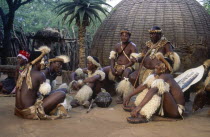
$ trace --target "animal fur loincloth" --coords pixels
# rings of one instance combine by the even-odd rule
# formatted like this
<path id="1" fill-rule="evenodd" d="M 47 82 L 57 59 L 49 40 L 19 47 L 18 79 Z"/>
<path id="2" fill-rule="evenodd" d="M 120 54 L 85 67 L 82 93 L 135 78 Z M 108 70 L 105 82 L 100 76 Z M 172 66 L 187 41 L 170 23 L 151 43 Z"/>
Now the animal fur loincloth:
<path id="1" fill-rule="evenodd" d="M 140 67 L 141 71 L 140 69 L 139 81 L 139 85 L 142 84 L 153 71 L 153 70 L 145 68 L 143 65 L 141 69 Z"/>
<path id="2" fill-rule="evenodd" d="M 82 85 L 80 89 L 77 92 L 77 93 L 74 98 L 77 100 L 78 100 L 79 104 L 82 105 L 91 98 L 92 94 L 93 94 L 93 90 L 87 85 L 89 84 L 85 84 L 84 86 L 83 80 L 81 80 L 75 81 L 75 80 L 71 82 L 70 85 L 70 89 L 73 90 L 72 88 L 72 84 L 75 82 L 78 82 L 79 85 Z M 99 81 L 103 81 L 105 78 L 105 74 L 101 69 L 100 71 L 100 67 L 98 67 L 98 68 L 93 74 L 92 72 L 88 70 L 88 77 L 92 77 L 98 75 L 100 75 L 100 77 Z"/>
<path id="3" fill-rule="evenodd" d="M 81 106 L 84 102 L 89 100 L 93 93 L 92 89 L 87 85 L 83 85 L 82 87 L 77 93 L 74 98 L 77 100 L 78 100 L 78 101 Z"/>
<path id="4" fill-rule="evenodd" d="M 129 78 L 124 78 L 124 80 L 120 81 L 116 87 L 117 94 L 118 92 L 121 96 L 122 94 L 124 98 L 128 96 L 134 89 L 134 88 L 131 83 L 130 84 Z"/>
<path id="5" fill-rule="evenodd" d="M 43 106 L 42 107 L 43 101 L 39 99 L 37 99 L 36 103 L 32 106 L 28 108 L 21 110 L 17 108 L 15 108 L 15 115 L 17 115 L 17 116 L 25 119 L 42 120 L 53 120 L 63 118 L 67 118 L 68 116 L 67 112 L 64 107 L 60 104 L 58 104 L 56 108 L 52 111 L 49 113 L 52 115 L 49 115 L 45 114 Z"/>
<path id="6" fill-rule="evenodd" d="M 149 90 L 147 89 L 154 88 L 158 88 L 158 93 L 155 94 L 150 101 L 146 103 L 143 107 L 140 112 L 140 114 L 144 116 L 149 120 L 152 116 L 157 110 L 160 106 L 161 105 L 161 101 L 162 97 L 161 97 L 165 92 L 169 92 L 169 84 L 163 81 L 165 80 L 161 79 L 156 79 L 154 75 L 152 74 L 153 75 L 149 75 L 143 84 L 145 85 L 146 84 L 148 88 L 144 90 L 140 93 L 139 94 L 134 102 L 137 107 L 142 101 L 146 95 Z"/>
<path id="7" fill-rule="evenodd" d="M 126 66 L 123 65 L 115 64 L 114 69 L 117 71 L 123 69 L 123 70 L 128 68 L 129 69 L 132 71 L 135 69 L 132 67 L 123 68 Z M 116 76 L 112 74 L 112 72 L 110 68 L 108 75 L 109 80 L 114 81 L 116 80 Z"/>

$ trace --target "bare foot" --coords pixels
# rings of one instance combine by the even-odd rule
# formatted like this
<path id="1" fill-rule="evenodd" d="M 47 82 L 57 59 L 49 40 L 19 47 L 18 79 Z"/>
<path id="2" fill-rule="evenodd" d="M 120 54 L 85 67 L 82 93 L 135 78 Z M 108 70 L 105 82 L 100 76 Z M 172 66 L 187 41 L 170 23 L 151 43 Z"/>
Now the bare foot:
<path id="1" fill-rule="evenodd" d="M 135 110 L 135 106 L 133 105 L 131 106 L 123 106 L 123 109 L 128 112 L 131 112 L 134 108 Z"/>
<path id="2" fill-rule="evenodd" d="M 80 105 L 78 101 L 75 99 L 74 100 L 73 99 L 71 103 L 70 103 L 72 107 L 73 108 L 78 107 Z"/>

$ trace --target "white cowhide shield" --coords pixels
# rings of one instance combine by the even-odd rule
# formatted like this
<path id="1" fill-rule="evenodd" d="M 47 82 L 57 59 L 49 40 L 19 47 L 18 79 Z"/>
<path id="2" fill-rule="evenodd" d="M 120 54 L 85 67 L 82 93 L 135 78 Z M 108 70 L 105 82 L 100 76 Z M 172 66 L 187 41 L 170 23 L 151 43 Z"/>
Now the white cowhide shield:
<path id="1" fill-rule="evenodd" d="M 175 80 L 181 88 L 184 93 L 191 85 L 192 85 L 198 82 L 202 79 L 204 72 L 204 66 L 202 65 L 196 68 L 193 68 L 186 71 L 175 78 Z"/>

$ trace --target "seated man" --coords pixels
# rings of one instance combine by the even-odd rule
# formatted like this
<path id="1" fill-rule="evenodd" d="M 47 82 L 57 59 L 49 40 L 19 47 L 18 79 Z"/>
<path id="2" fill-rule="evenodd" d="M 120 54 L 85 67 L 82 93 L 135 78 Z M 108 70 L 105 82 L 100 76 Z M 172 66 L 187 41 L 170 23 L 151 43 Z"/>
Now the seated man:
<path id="1" fill-rule="evenodd" d="M 182 117 L 185 103 L 183 93 L 181 89 L 174 79 L 172 75 L 170 74 L 169 74 L 172 70 L 171 66 L 161 53 L 157 54 L 156 53 L 156 57 L 159 61 L 155 67 L 154 74 L 149 75 L 143 84 L 142 84 L 135 89 L 134 92 L 129 95 L 124 101 L 124 109 L 128 111 L 131 111 L 131 117 L 127 117 L 127 121 L 131 123 L 144 123 L 149 121 L 154 114 L 158 109 L 159 107 L 159 115 L 174 118 L 178 118 Z M 129 102 L 132 96 L 136 95 L 137 94 L 138 94 L 134 103 L 136 105 L 134 106 L 128 107 Z"/>
<path id="2" fill-rule="evenodd" d="M 8 77 L 4 80 L 0 82 L 0 91 L 5 94 L 15 93 L 15 88 L 14 90 L 16 83 L 16 81 L 19 75 L 24 69 L 28 61 L 30 55 L 27 51 L 21 50 L 20 50 L 18 55 L 17 56 L 17 65 L 15 75 L 16 76 L 12 75 L 8 75 Z"/>
<path id="3" fill-rule="evenodd" d="M 70 84 L 70 88 L 73 90 L 77 91 L 77 92 L 71 104 L 73 108 L 74 107 L 81 105 L 88 107 L 90 103 L 89 101 L 92 97 L 93 100 L 99 92 L 100 92 L 103 85 L 102 81 L 105 79 L 105 74 L 101 68 L 101 66 L 99 63 L 99 62 L 98 58 L 90 56 L 88 56 L 87 59 L 88 60 L 87 64 L 87 68 L 82 69 L 80 68 L 78 69 L 74 72 L 71 75 L 72 82 Z M 87 76 L 87 77 L 84 76 L 84 72 Z"/>
<path id="4" fill-rule="evenodd" d="M 162 31 L 160 27 L 154 26 L 149 31 L 151 40 L 147 42 L 145 47 L 143 50 L 143 52 L 138 55 L 132 56 L 136 58 L 139 63 L 140 61 L 140 66 L 139 70 L 134 71 L 133 73 L 129 75 L 129 78 L 133 85 L 136 87 L 140 84 L 144 82 L 148 75 L 152 73 L 155 68 L 155 67 L 158 62 L 158 60 L 154 54 L 161 53 L 165 56 L 163 57 L 169 57 L 173 62 L 173 71 L 179 70 L 178 69 L 180 65 L 180 59 L 177 53 L 173 51 L 173 47 L 169 41 L 162 35 Z M 138 81 L 140 82 L 137 82 Z"/>
<path id="5" fill-rule="evenodd" d="M 202 66 L 204 68 L 204 72 L 202 76 L 201 78 L 200 76 L 200 81 L 197 81 L 197 83 L 194 82 L 195 85 L 192 86 L 193 89 L 188 89 L 190 90 L 189 93 L 193 90 L 196 92 L 194 99 L 192 108 L 193 112 L 197 111 L 198 109 L 202 109 L 205 105 L 209 105 L 210 103 L 210 59 L 206 60 L 200 67 Z M 209 113 L 210 115 L 210 110 Z"/>
<path id="6" fill-rule="evenodd" d="M 64 88 L 59 88 L 56 90 L 55 91 L 56 85 L 55 78 L 56 80 L 56 78 L 59 74 L 60 73 L 62 72 L 62 67 L 63 63 L 68 63 L 70 61 L 69 57 L 64 55 L 59 55 L 61 56 L 57 56 L 56 58 L 49 59 L 48 62 L 49 63 L 48 68 L 47 66 L 45 70 L 43 70 L 43 71 L 45 75 L 47 80 L 50 84 L 53 90 L 49 93 L 51 94 L 58 91 L 63 91 L 65 94 L 67 91 L 67 87 L 66 83 L 65 83 L 59 86 Z"/>
<path id="7" fill-rule="evenodd" d="M 124 97 L 131 92 L 133 87 L 132 86 L 128 79 L 129 74 L 133 72 L 133 68 L 132 67 L 134 64 L 135 63 L 131 61 L 130 57 L 132 53 L 136 53 L 137 51 L 136 45 L 132 42 L 130 41 L 131 33 L 127 30 L 122 30 L 120 33 L 121 42 L 116 44 L 114 48 L 110 53 L 110 57 L 109 58 L 111 61 L 111 66 L 110 66 L 103 68 L 105 72 L 109 79 L 120 83 L 117 86 L 116 91 L 118 92 L 119 96 L 117 100 L 117 103 L 121 104 L 123 101 L 123 97 Z"/>
<path id="8" fill-rule="evenodd" d="M 53 119 L 62 118 L 68 116 L 66 110 L 58 103 L 62 103 L 65 97 L 65 93 L 61 92 L 58 92 L 54 93 L 43 99 L 43 95 L 45 95 L 49 93 L 51 89 L 50 85 L 46 82 L 46 78 L 44 74 L 40 71 L 40 63 L 43 56 L 47 54 L 50 50 L 48 47 L 44 46 L 39 48 L 40 51 L 36 51 L 31 53 L 29 63 L 18 78 L 18 80 L 16 86 L 16 96 L 15 111 L 15 115 L 16 115 L 22 118 L 29 119 L 39 120 L 42 119 Z M 40 93 L 39 95 L 38 97 L 38 92 Z"/>

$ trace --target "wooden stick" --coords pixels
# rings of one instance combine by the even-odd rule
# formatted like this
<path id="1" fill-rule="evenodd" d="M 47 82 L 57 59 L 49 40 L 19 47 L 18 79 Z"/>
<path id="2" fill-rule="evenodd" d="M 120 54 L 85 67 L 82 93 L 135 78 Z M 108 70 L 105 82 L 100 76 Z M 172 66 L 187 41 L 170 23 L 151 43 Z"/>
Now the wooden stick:
<path id="1" fill-rule="evenodd" d="M 89 113 L 93 104 L 95 100 L 93 99 L 92 99 L 89 107 L 87 111 L 85 112 L 88 113 Z"/>

